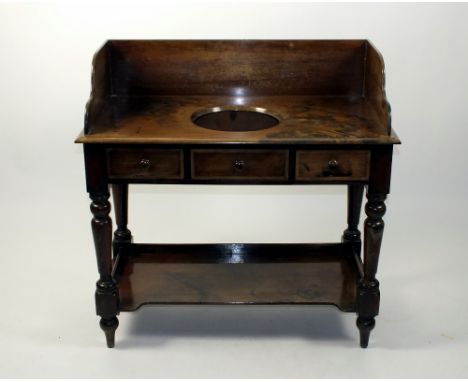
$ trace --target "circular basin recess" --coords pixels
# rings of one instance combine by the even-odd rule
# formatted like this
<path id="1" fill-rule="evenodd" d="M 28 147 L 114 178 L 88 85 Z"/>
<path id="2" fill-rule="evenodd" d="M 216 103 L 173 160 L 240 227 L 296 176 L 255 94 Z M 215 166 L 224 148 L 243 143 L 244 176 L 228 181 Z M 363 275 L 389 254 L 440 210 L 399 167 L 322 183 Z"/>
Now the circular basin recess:
<path id="1" fill-rule="evenodd" d="M 263 108 L 255 107 L 250 108 L 226 107 L 214 107 L 196 112 L 192 115 L 192 122 L 198 126 L 209 129 L 216 130 L 238 132 L 260 130 L 270 128 L 276 125 L 280 122 L 279 118 L 272 115 Z"/>

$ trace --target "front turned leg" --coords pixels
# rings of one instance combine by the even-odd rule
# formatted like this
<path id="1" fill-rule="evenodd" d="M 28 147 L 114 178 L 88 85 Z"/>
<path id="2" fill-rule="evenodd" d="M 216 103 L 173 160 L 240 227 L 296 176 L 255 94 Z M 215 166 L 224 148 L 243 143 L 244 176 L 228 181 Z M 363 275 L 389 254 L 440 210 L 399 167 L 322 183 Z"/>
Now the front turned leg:
<path id="1" fill-rule="evenodd" d="M 96 290 L 95 295 L 97 315 L 101 316 L 100 326 L 105 333 L 107 345 L 110 348 L 114 347 L 115 330 L 117 329 L 119 321 L 116 316 L 118 315 L 118 291 L 117 286 L 112 277 L 112 223 L 110 215 L 109 191 L 95 193 L 89 193 L 92 200 L 91 207 L 93 218 L 91 222 L 99 273 L 100 277 L 96 284 Z"/>
<path id="2" fill-rule="evenodd" d="M 370 333 L 375 325 L 375 321 L 374 317 L 378 315 L 380 298 L 379 283 L 375 276 L 377 272 L 380 251 L 384 227 L 384 222 L 382 218 L 386 210 L 385 204 L 386 194 L 368 193 L 367 196 L 368 201 L 365 207 L 367 217 L 364 224 L 364 261 L 363 268 L 364 274 L 358 285 L 357 308 L 358 317 L 356 322 L 360 332 L 360 346 L 365 349 L 368 345 Z"/>

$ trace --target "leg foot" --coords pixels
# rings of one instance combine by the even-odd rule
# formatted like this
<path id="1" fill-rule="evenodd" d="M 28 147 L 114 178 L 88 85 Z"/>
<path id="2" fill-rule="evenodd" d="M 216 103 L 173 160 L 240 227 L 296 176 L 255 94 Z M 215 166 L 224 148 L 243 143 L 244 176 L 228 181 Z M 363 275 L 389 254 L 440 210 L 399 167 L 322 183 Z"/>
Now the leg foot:
<path id="1" fill-rule="evenodd" d="M 110 348 L 114 347 L 114 340 L 115 332 L 118 326 L 119 322 L 116 316 L 119 314 L 118 307 L 118 290 L 116 285 L 112 279 L 105 281 L 98 280 L 95 294 L 96 304 L 96 311 L 99 316 L 101 316 L 100 325 L 106 336 L 107 346 Z"/>
<path id="2" fill-rule="evenodd" d="M 100 326 L 101 328 L 104 332 L 106 337 L 107 347 L 109 348 L 113 348 L 115 344 L 115 332 L 119 324 L 117 317 L 113 317 L 108 319 L 106 318 L 101 318 L 100 322 Z"/>
<path id="3" fill-rule="evenodd" d="M 369 341 L 370 333 L 375 326 L 375 319 L 373 318 L 366 318 L 358 317 L 356 323 L 360 333 L 360 344 L 361 348 L 367 348 Z"/>

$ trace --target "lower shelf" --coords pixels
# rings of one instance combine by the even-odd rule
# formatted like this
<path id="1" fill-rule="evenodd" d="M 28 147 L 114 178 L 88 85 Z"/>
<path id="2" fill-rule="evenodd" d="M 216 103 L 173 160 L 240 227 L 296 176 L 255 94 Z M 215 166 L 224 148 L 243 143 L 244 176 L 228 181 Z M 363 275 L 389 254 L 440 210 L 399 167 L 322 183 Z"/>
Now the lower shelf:
<path id="1" fill-rule="evenodd" d="M 114 269 L 114 277 L 119 286 L 120 311 L 130 311 L 138 309 L 142 304 L 333 304 L 343 311 L 355 311 L 355 306 L 357 282 L 360 276 L 360 267 L 347 245 L 340 244 L 166 244 L 156 245 L 142 244 L 129 244 L 118 255 Z"/>

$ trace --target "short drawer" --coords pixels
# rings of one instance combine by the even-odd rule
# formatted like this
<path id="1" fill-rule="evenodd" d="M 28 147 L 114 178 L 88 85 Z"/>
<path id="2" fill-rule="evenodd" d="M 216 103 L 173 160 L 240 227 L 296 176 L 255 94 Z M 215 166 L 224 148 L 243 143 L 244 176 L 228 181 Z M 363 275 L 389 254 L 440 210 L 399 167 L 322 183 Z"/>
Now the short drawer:
<path id="1" fill-rule="evenodd" d="M 123 179 L 181 179 L 184 177 L 183 164 L 183 152 L 179 149 L 147 149 L 117 148 L 108 150 L 108 175 L 110 179 L 122 178 Z"/>
<path id="2" fill-rule="evenodd" d="M 350 180 L 361 181 L 365 181 L 369 178 L 370 151 L 366 150 L 299 150 L 296 155 L 296 180 L 301 181 L 319 181 L 323 182 L 332 181 L 346 181 Z"/>
<path id="3" fill-rule="evenodd" d="M 217 179 L 221 180 L 225 179 L 232 180 L 251 180 L 266 181 L 270 180 L 279 181 L 283 181 L 288 179 L 288 150 L 241 150 L 227 149 L 223 150 L 209 149 L 201 149 L 197 150 L 192 150 L 192 178 L 196 180 L 213 180 Z"/>

